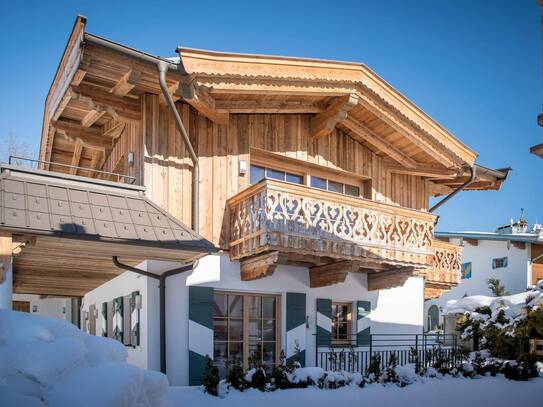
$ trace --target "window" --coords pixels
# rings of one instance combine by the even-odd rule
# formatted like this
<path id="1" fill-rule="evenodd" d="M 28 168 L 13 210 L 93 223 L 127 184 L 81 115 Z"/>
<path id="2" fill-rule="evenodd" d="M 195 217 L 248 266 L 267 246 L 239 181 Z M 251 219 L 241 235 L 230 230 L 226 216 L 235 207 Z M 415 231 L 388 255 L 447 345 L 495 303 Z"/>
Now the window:
<path id="1" fill-rule="evenodd" d="M 332 302 L 332 310 L 331 314 L 332 318 L 332 344 L 336 343 L 337 344 L 348 342 L 351 340 L 352 326 L 352 303 L 342 303 Z"/>
<path id="2" fill-rule="evenodd" d="M 500 258 L 494 258 L 492 261 L 492 267 L 493 269 L 502 268 L 506 268 L 508 264 L 508 259 L 507 257 L 504 257 Z"/>
<path id="3" fill-rule="evenodd" d="M 269 372 L 278 359 L 278 343 L 279 322 L 278 315 L 279 297 L 274 295 L 231 293 L 215 292 L 214 297 L 214 362 L 223 378 L 227 370 L 227 362 L 238 363 L 246 370 L 250 364 L 260 364 Z"/>
<path id="4" fill-rule="evenodd" d="M 250 183 L 255 184 L 265 178 L 272 179 L 294 183 L 299 184 L 303 184 L 303 176 L 297 174 L 291 173 L 285 171 L 254 165 L 252 164 L 250 167 Z"/>
<path id="5" fill-rule="evenodd" d="M 467 263 L 463 263 L 461 269 L 461 278 L 464 279 L 470 279 L 472 276 L 472 263 L 470 262 L 465 262 Z"/>
<path id="6" fill-rule="evenodd" d="M 311 187 L 326 190 L 337 193 L 358 197 L 360 196 L 360 188 L 357 186 L 342 183 L 323 178 L 312 176 L 310 183 Z"/>

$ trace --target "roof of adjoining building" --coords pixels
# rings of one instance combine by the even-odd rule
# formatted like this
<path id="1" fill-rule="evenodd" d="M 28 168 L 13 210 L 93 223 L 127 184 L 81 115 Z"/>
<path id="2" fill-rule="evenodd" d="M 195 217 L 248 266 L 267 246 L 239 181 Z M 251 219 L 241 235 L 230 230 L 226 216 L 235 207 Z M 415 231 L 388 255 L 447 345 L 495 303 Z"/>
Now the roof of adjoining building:
<path id="1" fill-rule="evenodd" d="M 466 231 L 462 232 L 435 232 L 435 237 L 440 238 L 465 238 L 481 240 L 504 241 L 524 242 L 531 243 L 538 243 L 543 244 L 543 240 L 538 234 L 526 233 L 510 234 L 486 232 Z"/>

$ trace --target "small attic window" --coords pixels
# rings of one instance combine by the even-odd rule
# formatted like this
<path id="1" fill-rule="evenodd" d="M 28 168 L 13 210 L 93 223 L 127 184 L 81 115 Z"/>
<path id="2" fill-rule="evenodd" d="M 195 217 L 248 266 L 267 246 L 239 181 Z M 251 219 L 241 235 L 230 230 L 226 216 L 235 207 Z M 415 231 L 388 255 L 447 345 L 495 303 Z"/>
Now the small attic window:
<path id="1" fill-rule="evenodd" d="M 494 258 L 492 261 L 492 267 L 493 269 L 502 268 L 506 268 L 508 264 L 508 259 L 507 257 L 504 257 L 500 258 Z"/>

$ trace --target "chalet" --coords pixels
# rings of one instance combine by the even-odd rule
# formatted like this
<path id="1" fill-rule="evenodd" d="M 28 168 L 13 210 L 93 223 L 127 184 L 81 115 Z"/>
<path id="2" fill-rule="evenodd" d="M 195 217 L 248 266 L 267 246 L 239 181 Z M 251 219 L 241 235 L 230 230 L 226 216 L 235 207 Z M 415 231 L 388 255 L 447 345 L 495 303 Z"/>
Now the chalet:
<path id="1" fill-rule="evenodd" d="M 46 100 L 38 169 L 2 164 L 0 182 L 0 246 L 6 280 L 0 287 L 3 304 L 8 307 L 12 293 L 73 297 L 80 303 L 80 328 L 93 334 L 113 337 L 129 346 L 129 361 L 145 368 L 167 371 L 171 384 L 199 384 L 206 355 L 223 371 L 227 361 L 236 361 L 246 368 L 255 360 L 270 368 L 283 355 L 309 366 L 321 363 L 324 351 L 337 347 L 367 348 L 375 335 L 422 333 L 424 297 L 435 297 L 459 283 L 461 247 L 433 238 L 437 217 L 432 211 L 462 190 L 498 190 L 508 171 L 487 169 L 475 163 L 477 154 L 364 65 L 350 62 L 205 51 L 179 47 L 175 58 L 156 57 L 85 31 L 86 18 L 77 18 Z M 445 196 L 436 206 L 428 207 L 431 196 Z"/>

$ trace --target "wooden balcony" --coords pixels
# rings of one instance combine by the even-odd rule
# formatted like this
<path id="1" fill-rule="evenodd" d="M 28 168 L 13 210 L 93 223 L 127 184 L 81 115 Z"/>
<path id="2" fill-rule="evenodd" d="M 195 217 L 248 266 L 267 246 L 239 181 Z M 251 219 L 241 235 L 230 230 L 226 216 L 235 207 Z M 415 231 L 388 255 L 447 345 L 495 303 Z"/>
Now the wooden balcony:
<path id="1" fill-rule="evenodd" d="M 253 279 L 272 274 L 277 263 L 308 265 L 315 274 L 331 276 L 325 280 L 330 284 L 344 280 L 347 272 L 373 272 L 401 270 L 427 269 L 432 265 L 434 251 L 432 244 L 435 216 L 429 213 L 398 207 L 360 198 L 346 196 L 299 185 L 272 180 L 263 180 L 227 200 L 230 212 L 230 256 L 232 260 L 240 260 L 242 264 L 242 279 Z M 312 286 L 321 286 L 325 284 L 311 282 Z"/>
<path id="2" fill-rule="evenodd" d="M 435 239 L 432 243 L 434 250 L 434 255 L 431 269 L 424 270 L 421 274 L 425 276 L 425 299 L 437 298 L 447 291 L 451 289 L 459 283 L 461 275 L 461 261 L 462 247 L 446 242 Z"/>

